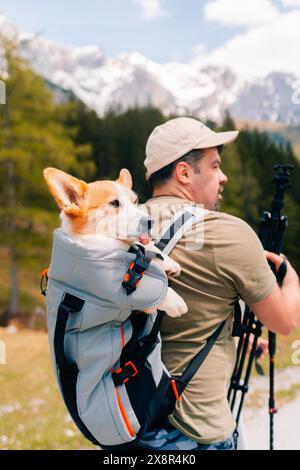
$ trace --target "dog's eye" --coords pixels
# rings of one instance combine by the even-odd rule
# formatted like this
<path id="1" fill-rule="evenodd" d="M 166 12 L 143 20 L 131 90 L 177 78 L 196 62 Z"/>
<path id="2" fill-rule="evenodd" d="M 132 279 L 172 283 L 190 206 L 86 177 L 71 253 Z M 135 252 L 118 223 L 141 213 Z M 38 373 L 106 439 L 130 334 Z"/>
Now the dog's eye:
<path id="1" fill-rule="evenodd" d="M 115 201 L 111 201 L 109 204 L 116 208 L 119 208 L 120 207 L 120 203 L 119 200 L 113 200 Z"/>

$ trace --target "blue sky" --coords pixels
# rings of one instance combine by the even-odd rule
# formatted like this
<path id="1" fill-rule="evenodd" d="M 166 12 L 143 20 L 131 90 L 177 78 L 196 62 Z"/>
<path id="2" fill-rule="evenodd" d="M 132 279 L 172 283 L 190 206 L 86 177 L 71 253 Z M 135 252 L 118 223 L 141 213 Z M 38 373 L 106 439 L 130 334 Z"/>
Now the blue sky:
<path id="1" fill-rule="evenodd" d="M 45 36 L 59 42 L 77 45 L 99 44 L 107 56 L 114 56 L 121 52 L 125 52 L 135 50 L 158 62 L 165 62 L 171 60 L 187 62 L 192 58 L 194 49 L 201 44 L 209 51 L 216 47 L 231 37 L 238 28 L 225 28 L 216 23 L 209 23 L 203 19 L 203 8 L 207 2 L 203 0 L 161 0 L 157 2 L 167 14 L 160 16 L 157 10 L 151 10 L 154 17 L 148 18 L 142 6 L 143 0 L 108 0 L 63 0 L 42 1 L 38 0 L 0 0 L 0 10 L 14 23 L 22 30 L 30 32 L 42 32 Z"/>
<path id="2" fill-rule="evenodd" d="M 114 57 L 123 52 L 139 52 L 148 58 L 161 63 L 176 61 L 187 63 L 194 59 L 207 63 L 231 67 L 241 74 L 263 76 L 275 70 L 294 73 L 300 79 L 300 0 L 116 0 L 21 0 L 0 0 L 0 10 L 22 31 L 41 34 L 59 43 L 72 44 L 76 46 L 99 45 L 107 57 Z"/>

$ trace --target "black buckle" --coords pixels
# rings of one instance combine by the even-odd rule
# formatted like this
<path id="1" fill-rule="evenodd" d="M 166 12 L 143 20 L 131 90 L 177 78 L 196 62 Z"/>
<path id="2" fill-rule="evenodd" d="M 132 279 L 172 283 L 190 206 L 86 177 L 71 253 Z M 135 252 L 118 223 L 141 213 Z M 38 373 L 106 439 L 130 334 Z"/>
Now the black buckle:
<path id="1" fill-rule="evenodd" d="M 129 295 L 133 293 L 136 290 L 137 286 L 143 275 L 143 273 L 139 273 L 134 271 L 134 270 L 129 268 L 123 279 L 122 284 L 126 291 L 126 294 Z"/>
<path id="2" fill-rule="evenodd" d="M 133 293 L 136 289 L 138 284 L 142 278 L 145 272 L 148 268 L 153 258 L 155 257 L 163 258 L 160 254 L 150 251 L 146 252 L 144 247 L 134 244 L 129 248 L 128 252 L 136 254 L 136 257 L 134 261 L 132 261 L 123 279 L 122 285 L 126 290 L 126 294 L 129 295 Z"/>
<path id="3" fill-rule="evenodd" d="M 149 267 L 149 262 L 145 256 L 145 249 L 137 245 L 133 244 L 128 251 L 136 254 L 136 260 L 132 261 L 125 275 L 123 280 L 122 285 L 125 288 L 127 296 L 131 294 L 136 290 L 137 286 L 141 279 L 145 271 Z"/>
<path id="4" fill-rule="evenodd" d="M 145 258 L 137 258 L 134 263 L 132 270 L 138 274 L 142 274 L 147 268 L 149 264 L 146 260 Z"/>

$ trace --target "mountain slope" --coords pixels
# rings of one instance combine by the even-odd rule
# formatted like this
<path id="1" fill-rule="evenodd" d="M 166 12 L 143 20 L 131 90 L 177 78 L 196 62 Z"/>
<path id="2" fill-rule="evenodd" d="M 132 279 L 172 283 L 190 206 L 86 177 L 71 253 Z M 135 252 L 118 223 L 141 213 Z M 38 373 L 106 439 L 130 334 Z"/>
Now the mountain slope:
<path id="1" fill-rule="evenodd" d="M 250 121 L 260 121 L 281 122 L 287 125 L 300 126 L 300 105 L 295 98 L 295 93 L 300 87 L 300 69 L 298 78 L 291 74 L 275 72 L 262 79 L 253 79 L 247 82 L 228 68 L 202 63 L 199 59 L 188 64 L 174 63 L 158 64 L 135 52 L 122 54 L 114 58 L 106 58 L 102 50 L 97 46 L 76 47 L 67 45 L 61 45 L 42 36 L 19 32 L 5 17 L 0 15 L 0 24 L 1 34 L 15 36 L 20 44 L 22 53 L 29 61 L 34 69 L 57 89 L 68 90 L 101 116 L 112 108 L 122 111 L 135 106 L 153 105 L 159 108 L 166 114 L 188 114 L 203 119 L 221 120 L 227 109 L 234 118 Z"/>

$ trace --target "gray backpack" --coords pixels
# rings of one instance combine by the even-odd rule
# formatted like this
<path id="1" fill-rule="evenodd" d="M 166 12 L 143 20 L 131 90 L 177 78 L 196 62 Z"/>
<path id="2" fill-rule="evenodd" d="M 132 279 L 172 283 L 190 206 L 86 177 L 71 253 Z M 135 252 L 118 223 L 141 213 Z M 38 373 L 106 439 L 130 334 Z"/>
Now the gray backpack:
<path id="1" fill-rule="evenodd" d="M 105 449 L 118 449 L 138 447 L 139 439 L 144 430 L 161 425 L 167 420 L 181 394 L 206 357 L 223 328 L 224 321 L 207 341 L 206 345 L 194 358 L 180 377 L 172 377 L 161 360 L 161 340 L 159 332 L 163 311 L 148 315 L 139 311 L 157 305 L 164 299 L 168 285 L 168 279 L 158 264 L 150 262 L 156 254 L 147 252 L 140 246 L 134 244 L 129 252 L 118 250 L 109 252 L 102 248 L 83 248 L 59 229 L 54 232 L 52 256 L 47 279 L 47 311 L 49 340 L 53 365 L 60 390 L 66 406 L 76 425 L 87 439 Z M 156 244 L 162 251 L 169 253 L 186 230 L 204 215 L 195 209 L 179 212 L 162 232 Z"/>

